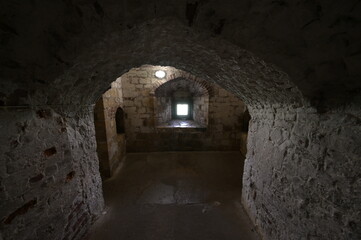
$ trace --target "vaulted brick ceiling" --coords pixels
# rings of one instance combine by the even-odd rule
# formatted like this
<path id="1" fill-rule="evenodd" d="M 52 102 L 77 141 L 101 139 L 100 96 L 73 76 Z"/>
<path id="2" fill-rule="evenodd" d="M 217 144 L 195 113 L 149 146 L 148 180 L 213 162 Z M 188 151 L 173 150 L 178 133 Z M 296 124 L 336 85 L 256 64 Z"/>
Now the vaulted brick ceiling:
<path id="1" fill-rule="evenodd" d="M 210 85 L 203 81 L 197 80 L 199 81 L 190 80 L 183 78 L 178 78 L 166 82 L 160 86 L 155 90 L 155 95 L 159 97 L 159 96 L 168 97 L 172 96 L 173 92 L 180 90 L 183 90 L 188 92 L 193 96 L 200 96 L 209 95 L 209 91 L 211 91 L 212 90 Z"/>

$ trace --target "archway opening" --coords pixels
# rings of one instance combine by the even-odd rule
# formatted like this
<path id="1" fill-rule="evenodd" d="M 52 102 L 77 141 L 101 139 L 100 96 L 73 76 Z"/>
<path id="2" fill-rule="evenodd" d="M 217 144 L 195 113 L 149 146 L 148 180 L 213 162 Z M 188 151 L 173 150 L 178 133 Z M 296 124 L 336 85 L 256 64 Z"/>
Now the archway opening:
<path id="1" fill-rule="evenodd" d="M 117 101 L 126 114 L 125 123 L 127 143 L 127 152 L 186 151 L 239 151 L 241 140 L 240 133 L 244 123 L 243 114 L 246 109 L 245 103 L 236 96 L 216 84 L 208 82 L 187 72 L 171 67 L 145 65 L 138 68 L 134 68 L 119 78 L 122 88 L 122 100 Z M 176 116 L 177 104 L 183 104 L 189 107 L 187 116 Z M 153 74 L 160 69 L 165 70 L 167 78 L 159 79 Z"/>
<path id="2" fill-rule="evenodd" d="M 196 205 L 201 215 L 209 211 L 215 214 L 214 219 L 203 220 L 198 224 L 210 224 L 212 220 L 229 222 L 232 234 L 240 234 L 236 223 L 218 213 L 222 209 L 233 209 L 232 219 L 239 210 L 241 198 L 244 158 L 241 153 L 241 148 L 247 144 L 242 139 L 242 130 L 247 129 L 248 122 L 245 118 L 246 106 L 238 97 L 216 84 L 208 82 L 187 72 L 168 66 L 158 66 L 146 65 L 133 69 L 119 77 L 111 87 L 102 97 L 104 109 L 110 108 L 107 104 L 113 105 L 113 109 L 119 108 L 123 109 L 126 144 L 126 157 L 120 160 L 122 169 L 108 181 L 104 181 L 104 192 L 106 204 L 123 212 L 125 208 L 130 209 L 131 215 L 119 215 L 116 221 L 136 221 L 140 209 L 150 205 L 157 205 L 157 213 L 152 212 L 145 216 L 145 221 L 154 222 L 153 216 L 162 216 L 164 207 L 177 211 L 183 209 L 189 214 L 184 214 L 183 219 L 191 220 L 194 213 L 188 206 Z M 174 116 L 177 105 L 184 103 L 191 105 L 188 110 L 193 113 L 184 120 Z M 94 228 L 91 234 L 92 239 L 98 238 L 102 232 L 100 228 Z M 158 78 L 155 73 L 160 69 L 165 73 L 164 78 Z M 226 229 L 221 228 L 214 228 L 213 234 L 218 234 Z M 109 229 L 114 228 L 112 220 L 105 223 Z M 176 125 L 175 121 L 187 122 L 188 126 Z M 168 222 L 173 221 L 171 217 L 166 221 L 160 221 L 162 225 L 167 226 Z M 197 223 L 188 228 L 194 230 L 199 227 Z M 112 101 L 108 100 L 110 95 L 119 99 Z M 122 233 L 126 230 L 119 226 L 117 231 Z M 137 202 L 131 208 L 128 202 Z M 204 232 L 202 236 L 207 237 L 208 233 Z M 249 232 L 251 240 L 253 233 Z M 102 236 L 106 238 L 111 236 Z"/>
<path id="3" fill-rule="evenodd" d="M 268 117 L 267 111 L 273 112 L 277 111 L 283 112 L 287 106 L 294 108 L 304 105 L 302 96 L 295 85 L 289 80 L 288 75 L 272 65 L 266 63 L 251 53 L 218 38 L 211 38 L 184 27 L 180 22 L 158 19 L 121 33 L 117 33 L 82 56 L 83 61 L 68 71 L 66 75 L 59 78 L 59 83 L 64 77 L 64 82 L 74 79 L 79 82 L 68 94 L 68 98 L 54 98 L 55 100 L 61 99 L 63 104 L 67 104 L 70 99 L 90 104 L 107 88 L 107 84 L 120 75 L 129 72 L 132 67 L 141 66 L 145 62 L 154 66 L 173 66 L 194 76 L 198 76 L 206 81 L 218 84 L 238 97 L 244 100 L 252 116 L 257 113 Z M 258 192 L 258 197 L 261 188 L 258 180 L 255 188 L 254 179 L 259 176 L 257 169 L 263 168 L 252 160 L 256 157 L 260 158 L 257 152 L 264 152 L 264 146 L 277 152 L 277 148 L 269 144 L 264 136 L 259 136 L 257 141 L 252 141 L 252 148 L 247 155 L 243 188 L 244 203 L 247 207 L 254 222 L 259 221 L 257 211 L 262 203 L 254 201 L 250 196 L 257 196 L 254 192 Z M 151 141 L 150 145 L 141 143 L 150 142 L 149 138 L 153 140 L 149 133 L 141 134 L 136 133 L 130 134 L 126 133 L 128 150 L 133 151 L 145 147 L 149 149 L 170 144 L 166 141 L 162 144 L 154 144 L 158 141 Z M 161 34 L 165 38 L 155 38 L 144 52 L 139 53 L 139 47 L 149 40 L 138 36 L 157 36 Z M 80 87 L 85 80 L 79 79 L 90 79 L 95 88 L 84 90 Z M 137 123 L 139 129 L 149 129 L 147 124 L 154 124 L 138 118 Z M 141 148 L 130 149 L 130 140 L 137 140 Z M 133 104 L 132 100 L 133 96 L 123 96 L 125 104 Z M 136 108 L 132 108 L 128 111 L 123 107 L 127 117 L 125 122 Z M 263 118 L 258 116 L 256 128 L 263 124 Z M 192 138 L 193 144 L 187 148 L 195 146 L 199 143 L 196 138 Z M 183 143 L 178 137 L 178 144 L 169 145 L 180 147 Z M 178 136 L 177 134 L 166 132 L 162 135 Z M 226 140 L 219 145 L 229 146 Z M 81 89 L 84 95 L 77 94 Z M 246 140 L 252 139 L 251 133 Z M 154 106 L 153 100 L 149 105 Z M 283 131 L 292 131 L 287 128 Z M 266 157 L 273 156 L 269 153 Z M 104 51 L 105 45 L 108 51 Z M 269 197 L 271 197 L 268 193 L 264 193 Z M 266 134 L 268 129 L 263 130 Z M 256 169 L 252 166 L 258 165 Z"/>
<path id="4" fill-rule="evenodd" d="M 122 108 L 122 102 L 123 102 L 120 78 L 112 83 L 110 89 L 103 93 L 94 106 L 94 121 L 97 149 L 97 153 L 99 161 L 99 168 L 101 176 L 103 180 L 109 178 L 114 175 L 114 174 L 126 153 L 125 121 L 125 114 Z"/>
<path id="5" fill-rule="evenodd" d="M 287 120 L 293 121 L 306 109 L 295 109 L 304 105 L 301 94 L 285 73 L 266 63 L 252 54 L 218 38 L 214 38 L 194 31 L 175 21 L 158 19 L 121 32 L 116 28 L 114 32 L 75 58 L 72 67 L 67 66 L 63 74 L 51 82 L 36 87 L 29 98 L 23 97 L 20 102 L 31 99 L 31 105 L 36 108 L 47 107 L 61 114 L 60 120 L 55 118 L 56 114 L 29 113 L 31 119 L 37 116 L 51 126 L 55 132 L 59 131 L 57 124 L 66 125 L 61 128 L 63 144 L 57 142 L 53 136 L 43 130 L 37 118 L 34 124 L 42 134 L 48 137 L 47 145 L 52 144 L 65 154 L 56 154 L 58 161 L 64 169 L 59 173 L 58 182 L 62 182 L 61 174 L 67 170 L 69 174 L 67 182 L 73 181 L 71 194 L 63 196 L 68 203 L 63 215 L 69 215 L 67 226 L 78 226 L 59 230 L 60 234 L 73 234 L 73 232 L 61 232 L 70 229 L 85 231 L 82 226 L 77 225 L 78 216 L 86 216 L 81 220 L 87 225 L 95 215 L 99 215 L 102 208 L 102 196 L 95 150 L 94 132 L 92 126 L 92 113 L 89 106 L 108 88 L 110 82 L 133 67 L 146 63 L 157 65 L 174 66 L 211 82 L 215 82 L 244 100 L 255 122 L 251 138 L 252 151 L 248 152 L 244 191 L 244 201 L 253 220 L 261 224 L 267 222 L 268 213 L 277 208 L 266 208 L 260 198 L 277 201 L 278 207 L 282 207 L 282 199 L 275 199 L 263 184 L 265 180 L 272 179 L 266 183 L 274 188 L 278 182 L 274 180 L 281 175 L 288 176 L 283 168 L 273 175 L 269 170 L 278 171 L 278 160 L 282 158 L 295 141 L 302 140 L 300 136 L 295 135 L 290 139 L 290 135 L 294 128 Z M 282 229 L 282 221 L 273 221 L 275 226 L 262 226 L 264 230 L 272 233 L 272 229 Z M 287 189 L 287 181 L 283 180 L 278 189 Z M 59 183 L 61 189 L 68 190 L 69 185 Z M 286 217 L 288 212 L 285 207 L 280 215 Z M 11 176 L 22 176 L 20 170 Z M 52 213 L 47 217 L 55 219 L 57 215 Z M 14 229 L 6 228 L 7 235 Z M 274 123 L 283 125 L 274 129 Z M 146 52 L 141 50 L 147 42 Z M 36 176 L 38 167 L 31 173 Z M 32 150 L 37 157 L 38 150 Z M 281 149 L 275 144 L 283 144 Z M 11 135 L 15 140 L 20 137 Z M 282 123 L 283 115 L 287 119 Z M 266 170 L 263 166 L 270 166 Z M 22 114 L 18 119 L 23 119 Z M 155 40 L 149 41 L 150 37 Z"/>

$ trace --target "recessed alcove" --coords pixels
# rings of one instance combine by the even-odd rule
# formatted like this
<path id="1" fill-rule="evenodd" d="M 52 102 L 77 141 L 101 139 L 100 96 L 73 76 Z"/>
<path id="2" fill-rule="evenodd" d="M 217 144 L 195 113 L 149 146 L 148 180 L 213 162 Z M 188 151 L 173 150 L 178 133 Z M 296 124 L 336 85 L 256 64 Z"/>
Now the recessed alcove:
<path id="1" fill-rule="evenodd" d="M 190 80 L 186 78 L 177 78 L 168 81 L 158 87 L 155 91 L 155 104 L 156 124 L 157 128 L 161 127 L 166 128 L 206 128 L 208 124 L 209 95 L 209 91 L 212 87 L 208 84 L 198 81 Z"/>
<path id="2" fill-rule="evenodd" d="M 117 134 L 124 134 L 125 132 L 124 116 L 124 112 L 122 108 L 120 107 L 118 107 L 116 111 L 115 116 L 116 128 Z"/>
<path id="3" fill-rule="evenodd" d="M 122 88 L 122 95 L 121 106 L 126 117 L 124 120 L 127 152 L 181 151 L 208 151 L 212 150 L 223 151 L 239 151 L 242 144 L 241 137 L 242 120 L 246 105 L 237 97 L 216 84 L 206 81 L 187 72 L 168 66 L 160 66 L 144 65 L 138 68 L 133 68 L 119 78 Z M 157 77 L 155 73 L 161 70 L 165 72 L 163 78 Z M 185 107 L 179 110 L 178 107 Z"/>
<path id="4" fill-rule="evenodd" d="M 242 129 L 245 129 L 247 124 L 244 119 L 245 105 L 241 100 L 221 87 L 173 67 L 145 65 L 138 68 L 134 68 L 116 79 L 96 103 L 94 110 L 94 116 L 97 144 L 97 150 L 101 175 L 104 179 L 112 176 L 127 152 L 183 151 L 238 151 L 246 147 L 246 139 L 242 137 Z M 163 71 L 162 78 L 156 75 L 157 71 Z M 186 107 L 179 110 L 179 106 Z"/>

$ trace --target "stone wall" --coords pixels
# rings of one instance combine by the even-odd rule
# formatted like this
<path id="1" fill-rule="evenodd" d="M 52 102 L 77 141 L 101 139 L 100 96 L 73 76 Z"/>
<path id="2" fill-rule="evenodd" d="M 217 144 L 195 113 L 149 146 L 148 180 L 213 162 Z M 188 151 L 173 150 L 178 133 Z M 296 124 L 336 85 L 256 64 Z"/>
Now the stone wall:
<path id="1" fill-rule="evenodd" d="M 206 126 L 208 125 L 208 121 L 209 105 L 209 96 L 201 96 L 203 97 L 198 96 L 193 98 L 193 113 L 194 121 L 195 121 L 200 124 Z"/>
<path id="2" fill-rule="evenodd" d="M 165 106 L 160 106 L 159 102 L 169 103 L 170 99 L 157 100 L 154 94 L 155 89 L 168 81 L 182 76 L 186 76 L 192 81 L 202 81 L 187 73 L 170 67 L 148 66 L 132 69 L 121 77 L 124 100 L 124 110 L 127 116 L 126 125 L 127 150 L 131 152 L 145 151 L 204 150 L 239 150 L 240 143 L 240 133 L 242 126 L 242 118 L 245 107 L 244 103 L 232 94 L 214 84 L 209 83 L 208 86 L 213 92 L 209 97 L 209 106 L 200 109 L 203 115 L 208 109 L 207 117 L 195 114 L 196 118 L 203 122 L 208 122 L 208 126 L 203 129 L 185 129 L 165 128 L 157 127 L 157 122 L 159 121 L 157 112 L 162 108 L 168 109 L 164 115 L 169 117 L 169 107 Z M 162 80 L 158 79 L 154 76 L 154 72 L 159 69 L 164 69 L 167 73 L 167 78 Z M 203 99 L 199 101 L 195 101 L 195 106 L 198 110 L 201 102 L 203 107 L 208 101 L 202 97 L 198 97 Z"/>
<path id="3" fill-rule="evenodd" d="M 250 114 L 249 113 L 248 109 L 245 109 L 245 111 L 243 114 L 243 121 L 241 133 L 241 142 L 240 151 L 245 157 L 247 153 L 247 143 L 248 139 L 249 125 L 251 118 Z"/>
<path id="4" fill-rule="evenodd" d="M 172 103 L 172 96 L 165 97 L 161 96 L 156 96 L 154 102 L 155 100 L 155 106 L 154 110 L 155 114 L 155 124 L 158 126 L 165 125 L 172 120 L 172 107 L 175 103 Z M 208 112 L 209 98 L 208 94 L 203 96 L 199 96 L 191 97 L 192 103 L 192 116 L 194 121 L 199 125 L 204 126 L 208 126 Z"/>
<path id="5" fill-rule="evenodd" d="M 96 136 L 96 141 L 97 147 L 96 149 L 99 161 L 99 170 L 103 179 L 111 176 L 110 168 L 109 163 L 109 158 L 108 147 L 106 129 L 104 106 L 103 98 L 101 97 L 97 102 L 95 105 L 94 110 L 94 120 Z"/>
<path id="6" fill-rule="evenodd" d="M 20 108 L 0 108 L 0 126 L 3 136 L 0 140 L 0 213 L 2 237 L 7 240 L 32 239 L 80 239 L 86 232 L 94 217 L 100 214 L 103 207 L 103 200 L 98 165 L 98 160 L 95 154 L 95 142 L 92 107 L 84 107 L 81 112 L 66 112 L 61 110 L 62 114 L 57 113 L 49 108 L 36 109 Z"/>
<path id="7" fill-rule="evenodd" d="M 167 122 L 171 119 L 172 114 L 171 107 L 172 106 L 171 99 L 168 97 L 156 97 L 155 100 L 155 109 L 154 107 L 155 115 L 155 125 L 160 125 Z"/>
<path id="8" fill-rule="evenodd" d="M 247 158 L 245 162 L 243 194 L 243 201 L 252 219 L 258 226 L 265 239 L 287 240 L 292 239 L 330 239 L 339 240 L 360 239 L 361 231 L 359 224 L 361 217 L 361 183 L 360 176 L 361 164 L 359 160 L 361 155 L 361 127 L 360 122 L 361 112 L 359 108 L 351 109 L 343 109 L 318 115 L 314 108 L 283 108 L 277 107 L 269 109 L 251 109 L 252 118 L 250 127 Z"/>
<path id="9" fill-rule="evenodd" d="M 247 151 L 247 144 L 248 136 L 248 132 L 241 132 L 241 140 L 240 151 L 244 157 L 245 155 L 246 157 Z"/>
<path id="10" fill-rule="evenodd" d="M 81 108 L 91 104 L 108 88 L 110 82 L 130 69 L 146 63 L 157 65 L 171 65 L 221 85 L 241 97 L 253 110 L 244 185 L 244 204 L 266 239 L 360 239 L 360 225 L 358 220 L 360 192 L 360 176 L 353 172 L 360 169 L 360 100 L 356 103 L 354 98 L 360 95 L 360 20 L 361 4 L 356 1 L 201 1 L 193 7 L 189 1 L 148 0 L 139 2 L 110 0 L 106 1 L 53 1 L 46 4 L 33 1 L 2 1 L 1 48 L 0 104 L 1 108 L 0 169 L 1 219 L 13 219 L 10 224 L 0 223 L 4 239 L 62 239 L 66 227 L 76 240 L 82 237 L 72 229 L 78 219 L 81 223 L 84 210 L 86 217 L 99 213 L 96 206 L 101 206 L 100 181 L 99 174 L 95 170 L 97 162 L 91 116 L 73 113 L 66 118 L 64 135 L 58 134 L 59 126 L 52 119 L 37 118 L 36 110 L 7 110 L 9 106 L 27 106 L 64 105 Z M 57 182 L 54 188 L 37 186 L 35 181 L 42 176 L 31 166 L 42 167 L 50 164 L 62 166 L 54 178 Z M 291 140 L 302 136 L 304 143 L 295 141 L 286 153 L 280 152 L 284 146 L 281 141 L 275 144 L 267 137 L 280 134 L 271 123 L 283 129 L 282 137 Z M 48 199 L 52 194 L 56 200 L 48 207 L 41 199 Z M 332 149 L 321 156 L 313 147 Z M 76 174 L 67 186 L 64 182 L 64 176 Z M 344 107 L 355 102 L 357 111 L 351 111 Z M 295 120 L 287 120 L 285 111 L 297 116 Z M 280 173 L 273 175 L 273 167 L 283 165 Z M 296 210 L 308 206 L 293 216 L 287 208 Z M 46 158 L 42 154 L 54 152 L 54 146 L 58 153 Z M 30 126 L 24 133 L 21 126 L 26 121 Z M 303 179 L 309 174 L 315 174 L 308 182 Z M 321 112 L 309 111 L 310 104 Z M 298 195 L 303 196 L 304 201 L 298 201 Z M 46 215 L 42 209 L 52 209 Z M 77 196 L 83 204 L 77 204 Z M 36 194 L 40 200 L 33 201 Z M 62 153 L 61 143 L 66 150 Z M 84 171 L 77 175 L 80 168 Z M 45 176 L 39 182 L 46 181 Z M 32 179 L 35 184 L 26 181 Z"/>
<path id="11" fill-rule="evenodd" d="M 192 75 L 191 79 L 187 79 L 182 77 L 178 78 L 172 79 L 164 83 L 155 89 L 155 100 L 156 104 L 155 108 L 156 116 L 156 125 L 163 125 L 171 120 L 172 120 L 172 105 L 174 108 L 175 102 L 186 103 L 192 105 L 190 109 L 193 120 L 199 125 L 203 126 L 207 126 L 208 122 L 208 117 L 209 91 L 211 91 L 211 85 L 203 81 L 197 80 L 199 81 L 193 80 L 195 79 Z M 172 67 L 172 71 L 179 72 L 174 69 Z"/>
<path id="12" fill-rule="evenodd" d="M 100 172 L 103 177 L 111 177 L 118 167 L 120 162 L 125 155 L 125 133 L 117 133 L 117 129 L 115 117 L 118 108 L 123 106 L 123 101 L 122 94 L 121 83 L 120 79 L 118 79 L 112 83 L 110 89 L 104 93 L 97 103 L 95 107 L 95 120 L 97 147 L 97 152 L 99 157 L 100 165 Z"/>

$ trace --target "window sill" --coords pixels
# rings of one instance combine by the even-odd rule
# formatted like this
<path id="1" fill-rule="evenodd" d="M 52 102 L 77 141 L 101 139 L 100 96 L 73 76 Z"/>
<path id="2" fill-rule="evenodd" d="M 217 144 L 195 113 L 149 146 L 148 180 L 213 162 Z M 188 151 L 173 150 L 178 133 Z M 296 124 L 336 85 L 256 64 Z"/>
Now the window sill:
<path id="1" fill-rule="evenodd" d="M 158 128 L 186 128 L 201 129 L 205 129 L 208 127 L 204 125 L 202 125 L 192 120 L 172 120 L 166 123 L 161 124 L 155 127 Z"/>

